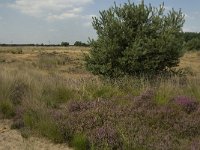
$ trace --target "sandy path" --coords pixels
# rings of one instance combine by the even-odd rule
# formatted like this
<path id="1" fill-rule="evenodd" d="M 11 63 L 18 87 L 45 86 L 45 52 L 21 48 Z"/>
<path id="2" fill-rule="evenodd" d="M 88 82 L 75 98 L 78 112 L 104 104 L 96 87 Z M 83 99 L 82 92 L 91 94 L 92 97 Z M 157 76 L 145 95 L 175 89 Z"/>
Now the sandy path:
<path id="1" fill-rule="evenodd" d="M 11 130 L 10 127 L 11 121 L 7 120 L 0 120 L 0 150 L 73 150 L 69 148 L 68 149 L 67 145 L 62 144 L 54 144 L 49 141 L 45 139 L 43 139 L 32 137 L 28 139 L 24 139 L 21 135 L 19 131 L 15 130 Z"/>

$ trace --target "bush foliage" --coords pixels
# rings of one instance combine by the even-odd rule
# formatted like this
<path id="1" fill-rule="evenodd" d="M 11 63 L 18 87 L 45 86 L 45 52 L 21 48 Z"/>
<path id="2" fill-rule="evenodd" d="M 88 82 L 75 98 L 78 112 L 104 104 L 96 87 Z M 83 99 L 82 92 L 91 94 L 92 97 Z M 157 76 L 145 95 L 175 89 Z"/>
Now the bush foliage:
<path id="1" fill-rule="evenodd" d="M 150 5 L 148 6 L 144 4 L 144 1 L 137 5 L 129 1 L 129 2 L 119 6 L 116 5 L 107 10 L 101 11 L 100 13 L 100 17 L 93 17 L 93 26 L 96 31 L 98 36 L 98 40 L 91 40 L 91 44 L 92 48 L 90 54 L 91 55 L 86 56 L 86 65 L 87 69 L 93 73 L 111 77 L 116 77 L 126 75 L 142 74 L 145 73 L 152 74 L 156 74 L 166 70 L 167 69 L 175 66 L 179 63 L 179 59 L 182 53 L 181 51 L 183 42 L 183 39 L 181 34 L 184 21 L 184 16 L 180 9 L 178 12 L 173 9 L 166 13 L 163 4 L 158 8 L 153 7 Z"/>

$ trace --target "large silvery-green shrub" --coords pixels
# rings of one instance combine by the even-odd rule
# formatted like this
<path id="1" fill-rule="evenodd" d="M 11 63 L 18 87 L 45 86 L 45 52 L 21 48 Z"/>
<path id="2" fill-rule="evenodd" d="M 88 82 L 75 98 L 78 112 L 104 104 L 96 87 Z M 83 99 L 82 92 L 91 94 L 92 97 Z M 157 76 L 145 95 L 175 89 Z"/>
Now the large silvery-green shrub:
<path id="1" fill-rule="evenodd" d="M 157 8 L 150 5 L 145 5 L 143 1 L 137 5 L 129 1 L 129 2 L 119 6 L 116 5 L 107 10 L 101 11 L 99 17 L 93 17 L 93 26 L 96 31 L 98 36 L 97 40 L 91 40 L 91 49 L 90 53 L 86 58 L 86 66 L 88 70 L 95 74 L 111 77 L 116 77 L 125 75 L 146 74 L 157 74 L 177 65 L 182 52 L 183 39 L 180 33 L 182 32 L 182 27 L 184 23 L 184 16 L 181 10 L 177 11 L 173 10 L 166 12 L 163 4 Z"/>

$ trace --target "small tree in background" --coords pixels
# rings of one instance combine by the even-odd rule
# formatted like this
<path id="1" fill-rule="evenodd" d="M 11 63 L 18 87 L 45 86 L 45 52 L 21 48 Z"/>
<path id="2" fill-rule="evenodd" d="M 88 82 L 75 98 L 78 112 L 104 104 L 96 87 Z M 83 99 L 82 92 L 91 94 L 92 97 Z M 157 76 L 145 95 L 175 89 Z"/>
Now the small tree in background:
<path id="1" fill-rule="evenodd" d="M 86 66 L 88 70 L 95 74 L 102 75 L 110 77 L 116 77 L 125 75 L 146 74 L 157 74 L 177 65 L 181 56 L 182 45 L 183 43 L 183 39 L 180 33 L 182 31 L 182 27 L 184 23 L 184 16 L 181 11 L 182 10 L 176 11 L 173 9 L 167 13 L 165 13 L 164 4 L 160 5 L 160 8 L 155 8 L 150 5 L 148 6 L 144 4 L 144 1 L 137 5 L 129 1 L 129 2 L 119 6 L 116 5 L 107 10 L 101 11 L 100 13 L 100 17 L 93 17 L 93 26 L 96 31 L 98 36 L 98 40 L 91 40 L 90 44 L 92 48 L 89 55 L 86 58 Z"/>
<path id="2" fill-rule="evenodd" d="M 61 42 L 61 46 L 69 46 L 69 43 L 67 42 Z"/>
<path id="3" fill-rule="evenodd" d="M 74 46 L 87 46 L 89 45 L 80 41 L 76 41 L 74 44 Z"/>

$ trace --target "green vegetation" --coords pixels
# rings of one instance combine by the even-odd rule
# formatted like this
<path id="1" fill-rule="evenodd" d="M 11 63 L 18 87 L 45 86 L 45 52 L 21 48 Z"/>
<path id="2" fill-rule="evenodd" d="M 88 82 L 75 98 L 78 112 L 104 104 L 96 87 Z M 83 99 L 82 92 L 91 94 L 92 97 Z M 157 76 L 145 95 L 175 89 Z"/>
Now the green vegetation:
<path id="1" fill-rule="evenodd" d="M 89 143 L 86 136 L 79 134 L 78 136 L 78 134 L 74 136 L 72 142 L 73 147 L 74 145 L 75 150 L 88 150 L 89 148 Z"/>
<path id="2" fill-rule="evenodd" d="M 100 12 L 100 18 L 94 17 L 93 20 L 93 28 L 97 31 L 98 37 L 97 41 L 93 40 L 91 42 L 91 49 L 90 53 L 86 58 L 86 66 L 88 70 L 95 74 L 100 75 L 111 77 L 117 77 L 126 75 L 151 74 L 158 74 L 171 68 L 178 65 L 180 56 L 182 55 L 181 49 L 182 50 L 183 39 L 181 35 L 182 28 L 184 21 L 184 16 L 181 11 L 177 12 L 173 9 L 166 14 L 163 4 L 159 8 L 155 8 L 150 5 L 146 6 L 143 1 L 139 5 L 129 2 L 123 5 L 111 7 L 110 9 L 106 10 Z"/>
<path id="3" fill-rule="evenodd" d="M 93 24 L 99 35 L 97 41 L 91 41 L 92 47 L 85 47 L 25 47 L 21 48 L 23 53 L 19 55 L 11 52 L 18 49 L 14 47 L 0 47 L 0 119 L 12 119 L 13 123 L 12 128 L 20 131 L 23 137 L 27 138 L 31 136 L 42 136 L 47 138 L 56 143 L 65 143 L 77 150 L 102 150 L 147 149 L 200 149 L 200 76 L 199 67 L 200 53 L 191 51 L 186 53 L 179 64 L 179 57 L 181 56 L 182 38 L 179 39 L 182 25 L 184 21 L 183 16 L 181 11 L 177 12 L 173 10 L 167 14 L 164 11 L 164 6 L 162 5 L 157 9 L 150 6 L 145 6 L 143 1 L 140 5 L 131 4 L 130 2 L 121 6 L 116 6 L 106 11 L 101 11 L 101 19 L 94 18 Z M 92 73 L 105 76 L 111 78 L 103 78 L 96 76 L 85 70 L 84 66 L 85 62 L 87 67 Z M 169 75 L 162 74 L 165 69 L 169 70 L 173 73 Z M 83 57 L 87 54 L 86 63 Z M 179 67 L 172 68 L 178 64 Z"/>
<path id="4" fill-rule="evenodd" d="M 184 40 L 186 43 L 194 39 L 200 39 L 200 33 L 192 32 L 184 32 L 183 34 Z"/>
<path id="5" fill-rule="evenodd" d="M 67 42 L 61 42 L 61 46 L 66 46 L 64 47 L 69 46 L 69 43 Z"/>
<path id="6" fill-rule="evenodd" d="M 185 49 L 190 51 L 193 50 L 200 50 L 200 38 L 193 38 L 192 40 L 188 41 L 185 45 Z"/>
<path id="7" fill-rule="evenodd" d="M 168 78 L 164 76 L 158 76 L 153 79 L 149 79 L 143 76 L 137 77 L 125 77 L 117 79 L 101 79 L 86 72 L 80 75 L 79 73 L 63 72 L 62 68 L 68 65 L 80 65 L 77 60 L 73 56 L 76 51 L 76 57 L 83 52 L 77 53 L 76 49 L 66 56 L 71 60 L 61 65 L 52 65 L 53 72 L 43 67 L 37 62 L 40 58 L 41 50 L 33 52 L 31 50 L 27 56 L 34 55 L 31 57 L 17 60 L 17 55 L 7 53 L 16 59 L 14 63 L 0 63 L 1 68 L 0 73 L 0 118 L 13 118 L 13 123 L 12 128 L 19 129 L 23 137 L 27 138 L 31 136 L 43 136 L 57 143 L 67 143 L 76 149 L 142 149 L 146 149 L 150 147 L 153 149 L 158 149 L 165 147 L 168 149 L 187 149 L 192 146 L 200 144 L 195 143 L 198 138 L 200 120 L 199 119 L 199 110 L 200 90 L 199 75 L 189 75 L 181 77 L 177 76 L 173 76 Z M 48 58 L 53 60 L 62 53 L 58 51 L 48 52 L 47 56 L 52 55 Z M 193 52 L 193 56 L 194 60 L 199 60 L 199 54 Z M 47 51 L 43 50 L 46 56 Z M 191 53 L 186 54 L 191 56 Z"/>
<path id="8" fill-rule="evenodd" d="M 8 100 L 3 100 L 5 101 L 0 101 L 0 113 L 4 114 L 3 115 L 3 118 L 10 118 L 14 116 L 15 114 L 15 112 L 13 104 Z"/>
<path id="9" fill-rule="evenodd" d="M 192 32 L 184 32 L 186 33 L 182 33 L 182 34 L 184 38 L 185 43 L 184 45 L 184 49 L 187 51 L 199 51 L 200 49 L 200 33 Z"/>
<path id="10" fill-rule="evenodd" d="M 80 41 L 76 41 L 74 44 L 74 46 L 87 46 L 89 45 Z"/>

